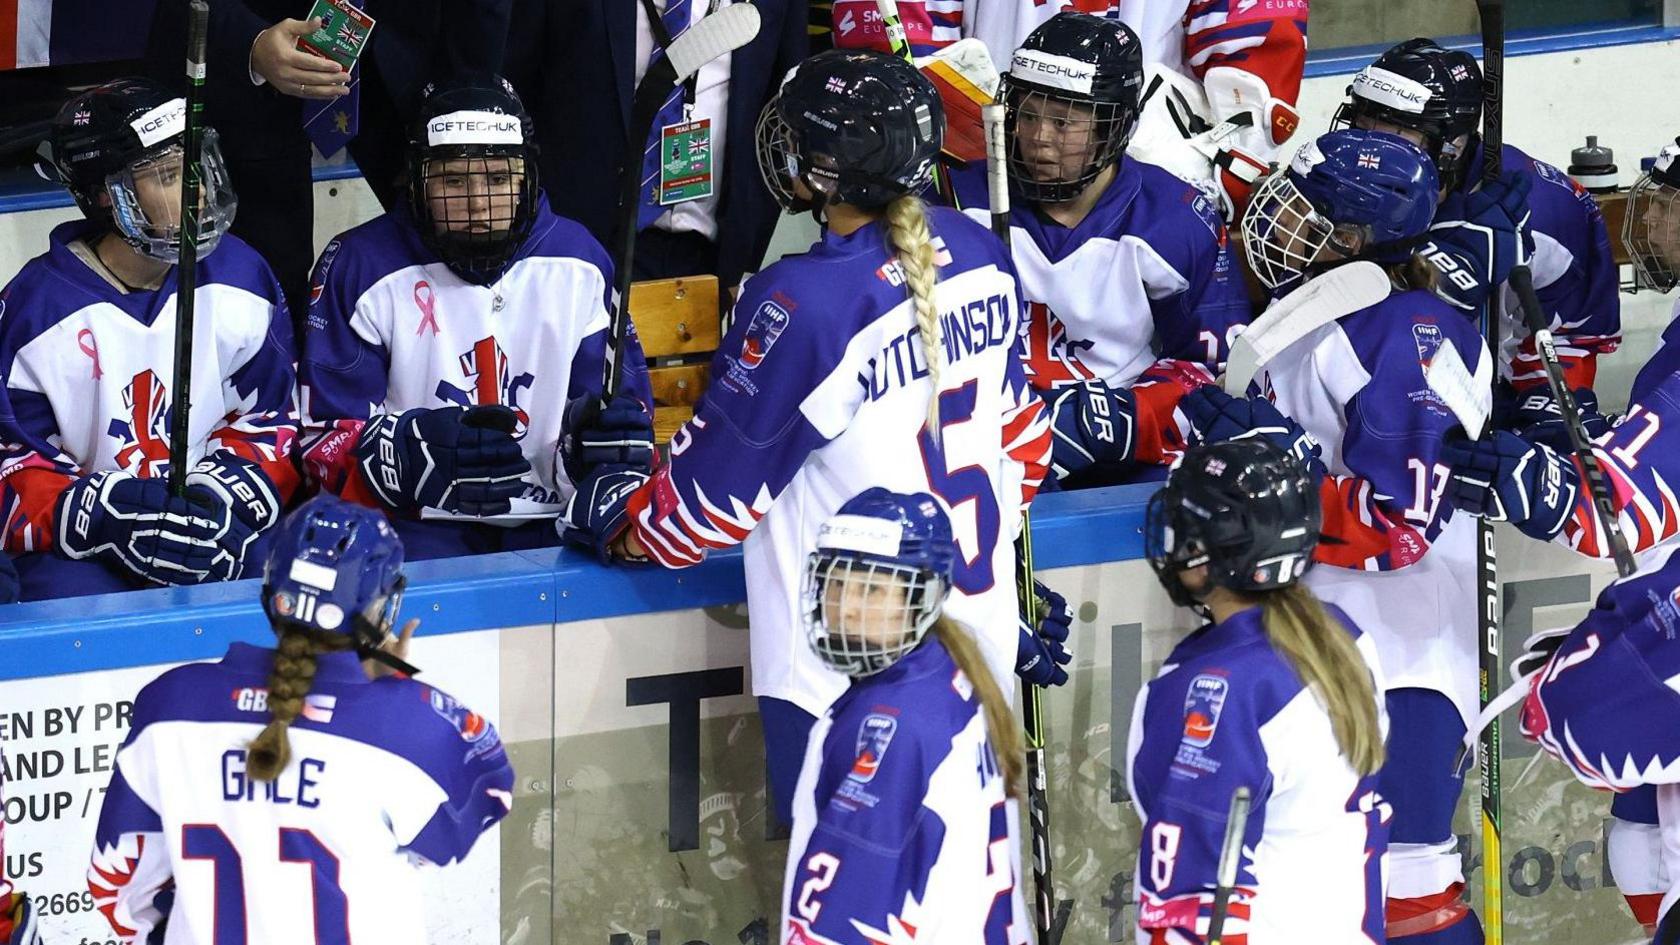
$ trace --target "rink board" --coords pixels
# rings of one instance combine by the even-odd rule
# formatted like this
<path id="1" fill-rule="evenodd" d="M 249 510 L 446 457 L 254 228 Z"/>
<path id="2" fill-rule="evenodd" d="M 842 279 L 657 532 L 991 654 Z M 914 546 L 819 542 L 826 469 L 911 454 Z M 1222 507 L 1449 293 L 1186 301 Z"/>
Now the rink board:
<path id="1" fill-rule="evenodd" d="M 776 940 L 786 841 L 769 837 L 761 736 L 753 699 L 738 555 L 724 555 L 691 572 L 605 570 L 568 554 L 550 552 L 418 565 L 403 614 L 425 620 L 412 656 L 431 682 L 495 717 L 518 772 L 514 811 L 462 864 L 427 876 L 432 941 L 480 945 L 556 943 L 752 945 Z M 40 900 L 52 941 L 111 941 L 103 916 L 86 912 L 84 868 L 112 755 L 126 733 L 126 701 L 169 664 L 219 656 L 229 639 L 262 640 L 253 581 L 237 585 L 0 611 L 0 726 L 15 780 L 7 788 L 7 873 Z M 1060 895 L 1076 901 L 1067 943 L 1131 942 L 1137 822 L 1120 773 L 1133 697 L 1187 627 L 1138 556 L 1143 490 L 1123 489 L 1045 498 L 1035 514 L 1035 538 L 1045 578 L 1076 606 L 1073 683 L 1047 695 L 1053 835 Z M 1517 943 L 1632 942 L 1639 936 L 1612 885 L 1602 843 L 1609 796 L 1585 790 L 1546 760 L 1518 782 L 1533 751 L 1506 727 L 1506 938 Z M 1613 571 L 1506 533 L 1500 547 L 1508 655 L 1533 628 L 1573 624 Z M 1469 817 L 1477 792 L 1469 785 L 1458 829 L 1478 885 L 1481 874 Z"/>

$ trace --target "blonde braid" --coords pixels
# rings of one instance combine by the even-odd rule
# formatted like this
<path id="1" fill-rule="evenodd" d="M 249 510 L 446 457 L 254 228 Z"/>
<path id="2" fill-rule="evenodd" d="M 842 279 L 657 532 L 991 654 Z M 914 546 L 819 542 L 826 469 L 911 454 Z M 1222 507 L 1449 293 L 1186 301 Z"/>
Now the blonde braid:
<path id="1" fill-rule="evenodd" d="M 939 424 L 939 397 L 941 372 L 942 332 L 935 300 L 935 288 L 938 278 L 931 232 L 922 200 L 913 195 L 904 195 L 892 201 L 885 210 L 890 242 L 911 294 L 933 391 L 928 416 L 930 427 L 936 431 Z"/>
<path id="2" fill-rule="evenodd" d="M 1021 726 L 983 656 L 975 639 L 964 627 L 942 613 L 933 627 L 933 633 L 943 644 L 957 666 L 969 680 L 980 699 L 986 719 L 987 733 L 1004 777 L 1006 795 L 1020 797 L 1024 785 L 1025 749 Z"/>
<path id="3" fill-rule="evenodd" d="M 1377 706 L 1378 695 L 1370 672 L 1350 633 L 1324 609 L 1319 600 L 1305 587 L 1299 584 L 1263 594 L 1263 625 L 1273 647 L 1282 654 L 1305 684 L 1316 693 L 1327 711 L 1341 754 L 1360 775 L 1376 774 L 1386 757 Z"/>
<path id="4" fill-rule="evenodd" d="M 300 713 L 317 671 L 316 655 L 327 647 L 307 633 L 299 630 L 288 630 L 282 635 L 269 679 L 267 703 L 271 721 L 248 746 L 247 773 L 255 780 L 273 782 L 287 765 L 291 755 L 287 731 Z"/>

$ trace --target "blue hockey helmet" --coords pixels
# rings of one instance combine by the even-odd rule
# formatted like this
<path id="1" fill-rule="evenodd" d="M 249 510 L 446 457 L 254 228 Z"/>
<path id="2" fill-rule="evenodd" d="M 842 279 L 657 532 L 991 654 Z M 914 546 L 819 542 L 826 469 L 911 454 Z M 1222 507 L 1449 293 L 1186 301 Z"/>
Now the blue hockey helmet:
<path id="1" fill-rule="evenodd" d="M 1258 188 L 1241 222 L 1245 250 L 1254 273 L 1269 288 L 1276 289 L 1308 273 L 1354 258 L 1396 263 L 1409 257 L 1428 229 L 1438 202 L 1438 175 L 1427 153 L 1398 135 L 1354 129 L 1332 131 L 1301 147 L 1287 167 L 1273 173 Z"/>
<path id="2" fill-rule="evenodd" d="M 1197 598 L 1182 582 L 1182 572 L 1206 565 L 1209 584 L 1252 594 L 1279 589 L 1296 583 L 1310 566 L 1321 533 L 1322 514 L 1317 483 L 1297 458 L 1261 437 L 1205 443 L 1191 448 L 1147 506 L 1145 534 L 1146 556 L 1174 604 L 1196 607 Z"/>
<path id="3" fill-rule="evenodd" d="M 381 512 L 321 494 L 292 512 L 277 529 L 265 569 L 262 604 L 277 632 L 289 628 L 348 634 L 361 649 L 377 648 L 391 635 L 406 581 L 402 573 L 403 543 Z"/>
<path id="4" fill-rule="evenodd" d="M 901 195 L 918 193 L 928 186 L 943 139 L 945 123 L 942 103 L 930 80 L 904 59 L 870 50 L 829 50 L 805 60 L 790 74 L 777 95 L 763 108 L 756 130 L 758 163 L 765 184 L 785 209 L 800 212 L 832 201 L 867 208 L 883 207 Z"/>
<path id="5" fill-rule="evenodd" d="M 940 613 L 950 589 L 955 548 L 950 521 L 940 502 L 927 493 L 900 494 L 875 486 L 847 501 L 819 530 L 816 550 L 808 556 L 803 592 L 804 621 L 809 645 L 828 666 L 851 677 L 865 677 L 886 669 L 919 644 Z"/>

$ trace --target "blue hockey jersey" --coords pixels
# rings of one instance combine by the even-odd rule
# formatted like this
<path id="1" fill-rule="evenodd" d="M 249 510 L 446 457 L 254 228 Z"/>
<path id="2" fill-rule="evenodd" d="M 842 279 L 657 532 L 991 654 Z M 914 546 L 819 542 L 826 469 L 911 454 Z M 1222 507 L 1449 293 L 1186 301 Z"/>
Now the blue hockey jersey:
<path id="1" fill-rule="evenodd" d="M 599 395 L 608 348 L 613 269 L 604 249 L 577 223 L 553 214 L 539 194 L 537 218 L 530 235 L 501 277 L 486 286 L 462 280 L 422 243 L 411 214 L 398 208 L 343 234 L 325 248 L 313 274 L 310 309 L 299 368 L 305 432 L 304 467 L 310 478 L 348 499 L 379 507 L 355 460 L 355 445 L 370 416 L 412 409 L 502 404 L 516 413 L 515 436 L 532 471 L 506 519 L 553 518 L 570 496 L 574 486 L 554 458 L 567 402 L 586 393 Z M 645 360 L 633 330 L 626 340 L 624 391 L 653 406 Z M 441 510 L 429 510 L 426 517 L 443 517 Z"/>
<path id="2" fill-rule="evenodd" d="M 1019 945 L 1029 941 L 1019 882 L 1019 850 L 1013 805 L 989 742 L 982 702 L 937 637 L 930 636 L 906 657 L 880 673 L 857 682 L 839 697 L 813 728 L 798 783 L 782 904 L 784 945 Z"/>
<path id="3" fill-rule="evenodd" d="M 512 804 L 513 772 L 494 726 L 455 699 L 417 681 L 393 678 L 369 681 L 353 651 L 323 654 L 301 714 L 290 728 L 291 762 L 272 784 L 246 775 L 246 747 L 268 721 L 266 686 L 275 651 L 236 643 L 220 662 L 192 664 L 169 671 L 141 691 L 134 704 L 131 733 L 121 749 L 103 802 L 88 879 L 95 902 L 124 941 L 144 941 L 164 927 L 163 945 L 294 945 L 299 942 L 423 943 L 426 939 L 417 861 L 445 865 L 466 855 L 479 836 L 505 816 Z"/>
<path id="4" fill-rule="evenodd" d="M 1377 793 L 1377 776 L 1360 776 L 1342 756 L 1326 710 L 1267 638 L 1258 606 L 1196 631 L 1176 646 L 1156 677 L 1138 694 L 1128 746 L 1127 778 L 1143 826 L 1137 871 L 1139 945 L 1194 945 L 1208 933 L 1230 800 L 1238 787 L 1249 788 L 1253 804 L 1243 839 L 1238 877 L 1227 914 L 1224 942 L 1251 945 L 1384 942 L 1385 866 L 1390 805 Z M 1326 609 L 1353 636 L 1380 693 L 1383 687 L 1374 646 L 1339 608 Z"/>
<path id="5" fill-rule="evenodd" d="M 169 268 L 157 289 L 118 289 L 77 253 L 106 231 L 100 223 L 80 219 L 53 228 L 48 252 L 31 260 L 0 293 L 0 547 L 13 553 L 50 549 L 58 499 L 74 478 L 106 470 L 123 470 L 145 478 L 168 475 L 169 425 L 175 402 L 173 383 L 178 268 Z M 196 289 L 188 453 L 194 460 L 222 450 L 259 464 L 284 501 L 298 484 L 292 454 L 298 432 L 290 321 L 280 288 L 267 264 L 245 243 L 230 234 L 198 265 Z"/>

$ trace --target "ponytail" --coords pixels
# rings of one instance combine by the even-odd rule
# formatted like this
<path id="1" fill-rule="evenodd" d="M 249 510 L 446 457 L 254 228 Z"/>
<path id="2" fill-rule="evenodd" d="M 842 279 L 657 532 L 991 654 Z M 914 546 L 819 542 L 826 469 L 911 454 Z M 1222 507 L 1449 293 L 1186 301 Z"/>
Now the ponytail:
<path id="1" fill-rule="evenodd" d="M 1264 628 L 1273 647 L 1282 654 L 1305 684 L 1312 689 L 1328 713 L 1340 752 L 1360 775 L 1372 775 L 1383 765 L 1385 750 L 1378 718 L 1375 685 L 1351 635 L 1327 613 L 1317 598 L 1303 586 L 1295 585 L 1261 595 Z"/>
<path id="2" fill-rule="evenodd" d="M 985 717 L 990 741 L 1004 777 L 1006 796 L 1019 797 L 1024 783 L 1024 742 L 1018 721 L 971 634 L 951 618 L 942 614 L 934 624 L 933 632 L 972 685 L 981 702 Z"/>
<path id="3" fill-rule="evenodd" d="M 287 629 L 282 633 L 268 682 L 267 704 L 271 720 L 254 740 L 248 744 L 247 773 L 253 780 L 273 782 L 288 764 L 291 754 L 288 736 L 289 727 L 301 712 L 305 697 L 310 692 L 317 669 L 317 656 L 323 652 L 349 648 L 349 639 L 340 635 L 331 638 L 301 629 Z"/>
<path id="4" fill-rule="evenodd" d="M 943 340 L 934 296 L 937 274 L 932 236 L 923 203 L 917 196 L 907 194 L 894 199 L 886 208 L 889 239 L 911 295 L 933 391 L 928 414 L 930 426 L 937 430 Z"/>
<path id="5" fill-rule="evenodd" d="M 1419 289 L 1436 293 L 1440 283 L 1440 274 L 1438 269 L 1421 254 L 1414 254 L 1403 261 L 1389 265 L 1387 271 L 1395 288 L 1403 291 Z"/>

